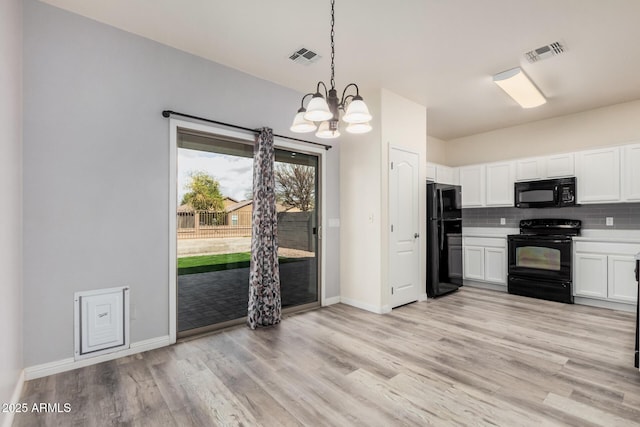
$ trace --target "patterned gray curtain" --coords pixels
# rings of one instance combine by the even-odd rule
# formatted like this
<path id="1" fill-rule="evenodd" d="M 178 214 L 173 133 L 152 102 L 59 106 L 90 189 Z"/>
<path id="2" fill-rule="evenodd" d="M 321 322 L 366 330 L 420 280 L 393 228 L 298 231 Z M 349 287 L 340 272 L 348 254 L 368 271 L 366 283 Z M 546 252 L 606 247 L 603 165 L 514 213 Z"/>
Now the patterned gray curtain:
<path id="1" fill-rule="evenodd" d="M 280 323 L 281 317 L 281 304 L 277 233 L 277 221 L 275 195 L 273 131 L 269 128 L 263 128 L 258 136 L 254 152 L 252 232 L 250 271 L 249 281 L 248 326 L 252 329 L 262 326 L 268 326 Z"/>

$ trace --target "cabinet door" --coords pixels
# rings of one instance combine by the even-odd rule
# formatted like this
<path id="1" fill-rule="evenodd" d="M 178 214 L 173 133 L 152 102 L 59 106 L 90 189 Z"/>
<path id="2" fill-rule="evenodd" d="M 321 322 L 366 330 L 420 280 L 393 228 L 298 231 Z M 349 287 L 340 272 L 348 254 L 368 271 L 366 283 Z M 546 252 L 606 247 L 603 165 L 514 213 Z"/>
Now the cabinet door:
<path id="1" fill-rule="evenodd" d="M 460 180 L 460 184 L 462 187 L 462 207 L 481 207 L 485 206 L 485 165 L 475 165 L 473 166 L 467 166 L 459 168 Z"/>
<path id="2" fill-rule="evenodd" d="M 574 294 L 578 296 L 607 298 L 608 293 L 607 286 L 607 256 L 599 254 L 588 254 L 576 253 L 575 257 L 574 276 Z"/>
<path id="3" fill-rule="evenodd" d="M 531 158 L 527 159 L 521 159 L 516 161 L 516 174 L 515 181 L 524 181 L 544 179 L 546 175 L 544 168 L 545 165 L 544 158 Z"/>
<path id="4" fill-rule="evenodd" d="M 635 280 L 635 260 L 634 256 L 616 255 L 608 255 L 608 295 L 609 299 L 616 300 L 622 302 L 636 302 L 637 298 L 637 283 Z"/>
<path id="5" fill-rule="evenodd" d="M 505 163 L 499 163 L 489 164 L 485 166 L 486 170 L 486 206 L 514 206 L 514 162 L 507 162 Z"/>
<path id="6" fill-rule="evenodd" d="M 623 174 L 623 199 L 626 201 L 640 201 L 640 144 L 635 144 L 624 147 L 623 166 L 622 170 Z"/>
<path id="7" fill-rule="evenodd" d="M 463 271 L 465 279 L 480 280 L 484 280 L 484 268 L 485 264 L 484 255 L 484 248 L 480 247 L 466 246 L 464 249 L 464 264 Z"/>
<path id="8" fill-rule="evenodd" d="M 554 178 L 574 176 L 574 153 L 565 153 L 567 154 L 562 154 L 547 156 L 546 161 L 547 170 L 546 171 L 546 178 Z"/>
<path id="9" fill-rule="evenodd" d="M 427 162 L 426 171 L 426 176 L 427 180 L 433 181 L 436 182 L 436 165 L 432 163 Z"/>
<path id="10" fill-rule="evenodd" d="M 578 203 L 591 203 L 614 202 L 620 200 L 620 152 L 618 147 L 579 152 L 577 163 L 578 169 L 577 174 L 577 179 Z"/>
<path id="11" fill-rule="evenodd" d="M 437 165 L 436 168 L 436 182 L 438 183 L 454 185 L 456 184 L 454 178 L 454 169 L 450 167 Z"/>
<path id="12" fill-rule="evenodd" d="M 504 248 L 484 248 L 485 256 L 485 280 L 491 282 L 505 284 L 506 282 L 506 252 Z"/>

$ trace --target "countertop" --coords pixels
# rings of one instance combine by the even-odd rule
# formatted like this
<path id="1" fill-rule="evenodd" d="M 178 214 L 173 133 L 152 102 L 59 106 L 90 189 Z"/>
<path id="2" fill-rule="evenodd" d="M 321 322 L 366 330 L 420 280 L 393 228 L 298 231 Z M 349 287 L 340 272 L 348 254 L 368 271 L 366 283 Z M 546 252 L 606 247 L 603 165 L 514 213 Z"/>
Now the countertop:
<path id="1" fill-rule="evenodd" d="M 620 242 L 621 243 L 640 243 L 640 230 L 603 229 L 583 229 L 580 236 L 572 238 L 576 241 Z M 504 238 L 509 235 L 514 234 L 519 234 L 519 228 L 495 227 L 463 227 L 462 236 L 467 237 Z"/>

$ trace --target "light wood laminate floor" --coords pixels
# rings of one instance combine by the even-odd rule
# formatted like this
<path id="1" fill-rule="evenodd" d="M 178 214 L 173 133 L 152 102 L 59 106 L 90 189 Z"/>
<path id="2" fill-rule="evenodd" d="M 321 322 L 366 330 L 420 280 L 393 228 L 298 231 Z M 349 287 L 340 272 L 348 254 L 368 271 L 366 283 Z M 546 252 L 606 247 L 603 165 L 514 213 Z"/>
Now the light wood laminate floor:
<path id="1" fill-rule="evenodd" d="M 168 347 L 25 383 L 22 402 L 71 403 L 71 413 L 17 414 L 14 425 L 83 425 L 205 426 L 214 425 L 318 426 L 473 425 L 526 426 L 532 425 L 627 426 L 640 424 L 640 373 L 633 367 L 635 314 L 539 300 L 466 287 L 451 295 L 394 309 L 389 315 L 376 315 L 341 304 L 286 317 L 278 327 L 254 331 L 242 326 Z"/>

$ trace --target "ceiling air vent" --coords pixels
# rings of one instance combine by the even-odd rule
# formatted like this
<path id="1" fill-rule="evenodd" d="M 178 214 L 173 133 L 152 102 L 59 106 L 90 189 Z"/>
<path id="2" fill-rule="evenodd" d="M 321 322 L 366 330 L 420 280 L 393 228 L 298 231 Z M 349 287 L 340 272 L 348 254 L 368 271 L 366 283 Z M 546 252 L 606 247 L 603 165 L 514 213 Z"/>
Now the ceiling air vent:
<path id="1" fill-rule="evenodd" d="M 314 52 L 305 48 L 301 48 L 288 57 L 293 61 L 300 64 L 307 65 L 312 63 L 318 60 L 320 56 Z"/>
<path id="2" fill-rule="evenodd" d="M 554 56 L 561 54 L 565 52 L 565 47 L 559 42 L 555 42 L 525 53 L 525 57 L 527 58 L 528 62 L 533 63 Z"/>

